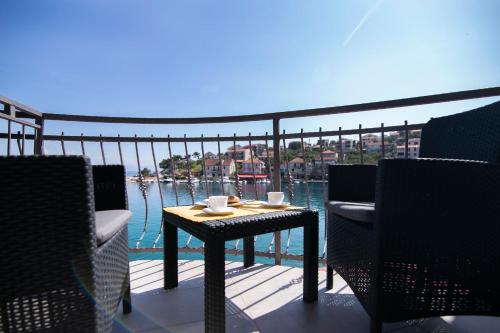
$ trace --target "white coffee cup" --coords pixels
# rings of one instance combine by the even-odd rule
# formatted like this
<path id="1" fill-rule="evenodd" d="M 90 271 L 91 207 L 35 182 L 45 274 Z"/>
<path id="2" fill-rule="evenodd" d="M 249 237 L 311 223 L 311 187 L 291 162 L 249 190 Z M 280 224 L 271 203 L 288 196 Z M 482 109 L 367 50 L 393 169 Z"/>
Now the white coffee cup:
<path id="1" fill-rule="evenodd" d="M 210 196 L 207 202 L 207 207 L 211 209 L 216 212 L 223 211 L 226 207 L 227 209 L 228 200 L 228 196 Z"/>
<path id="2" fill-rule="evenodd" d="M 284 193 L 282 192 L 268 192 L 268 203 L 272 205 L 279 205 L 283 203 L 284 197 Z"/>

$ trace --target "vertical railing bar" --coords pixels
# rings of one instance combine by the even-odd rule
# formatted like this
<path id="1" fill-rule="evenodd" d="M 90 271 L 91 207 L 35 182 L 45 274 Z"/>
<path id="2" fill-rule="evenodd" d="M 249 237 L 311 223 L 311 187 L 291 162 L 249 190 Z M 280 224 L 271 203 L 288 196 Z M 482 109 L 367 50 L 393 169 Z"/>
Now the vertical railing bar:
<path id="1" fill-rule="evenodd" d="M 118 143 L 119 156 L 121 165 L 124 165 L 123 160 L 123 158 L 121 146 L 121 141 L 120 134 L 118 134 L 117 145 Z M 82 148 L 83 146 L 83 140 L 82 142 Z"/>
<path id="2" fill-rule="evenodd" d="M 186 161 L 188 174 L 188 181 L 187 185 L 191 200 L 192 205 L 194 205 L 194 189 L 191 177 L 190 162 L 190 160 L 187 145 L 186 134 L 184 134 L 184 144 Z M 190 234 L 186 242 L 185 247 L 188 248 L 193 236 L 191 235 Z"/>
<path id="3" fill-rule="evenodd" d="M 187 185 L 189 193 L 189 195 L 191 198 L 191 204 L 194 205 L 194 191 L 193 182 L 191 178 L 191 161 L 189 158 L 189 154 L 187 146 L 186 134 L 184 134 L 184 151 L 186 155 L 186 164 L 188 175 L 188 180 Z M 184 247 L 188 248 L 190 243 L 193 238 L 193 235 L 189 235 L 189 236 Z"/>
<path id="4" fill-rule="evenodd" d="M 266 139 L 265 138 L 266 154 L 266 167 L 268 171 L 269 179 L 271 182 L 271 186 L 274 192 L 274 186 L 273 177 L 271 169 L 271 165 L 269 151 L 268 132 L 265 133 Z M 275 233 L 272 233 L 272 238 L 269 244 L 268 248 L 268 252 L 270 253 L 274 244 L 275 240 Z"/>
<path id="5" fill-rule="evenodd" d="M 23 156 L 22 155 L 21 138 L 20 139 L 21 135 L 21 132 L 19 131 L 17 131 L 17 135 L 16 140 L 18 148 L 19 155 Z"/>
<path id="6" fill-rule="evenodd" d="M 158 166 L 156 160 L 155 152 L 154 147 L 154 137 L 155 136 L 151 135 L 151 148 L 154 165 L 156 177 L 158 185 L 158 190 L 159 190 L 161 205 L 163 209 L 164 207 L 164 203 L 163 194 L 161 190 L 160 181 L 158 170 Z"/>
<path id="7" fill-rule="evenodd" d="M 61 140 L 60 140 L 62 151 L 64 156 L 66 156 L 66 152 L 65 147 L 64 140 L 63 136 L 64 138 L 64 132 L 61 132 Z"/>
<path id="8" fill-rule="evenodd" d="M 135 134 L 135 138 L 134 142 L 135 144 L 136 158 L 138 170 L 139 184 L 139 188 L 142 193 L 143 199 L 144 199 L 145 209 L 145 220 L 142 233 L 141 234 L 137 242 L 135 247 L 138 248 L 146 233 L 148 221 L 148 208 L 147 197 L 146 186 L 143 180 L 142 171 L 140 163 L 139 153 L 138 146 L 137 134 Z"/>
<path id="9" fill-rule="evenodd" d="M 271 253 L 272 252 L 272 248 L 275 242 L 275 236 L 277 232 L 274 232 L 270 243 L 269 244 L 268 249 L 268 253 Z"/>
<path id="10" fill-rule="evenodd" d="M 202 162 L 204 181 L 205 185 L 206 197 L 208 200 L 209 194 L 208 181 L 207 176 L 207 172 L 205 162 L 204 142 L 204 137 L 202 133 L 201 135 L 201 144 L 202 158 Z"/>
<path id="11" fill-rule="evenodd" d="M 320 134 L 319 140 L 320 138 L 320 156 L 322 175 L 322 186 L 323 198 L 326 198 L 326 189 L 325 182 L 326 170 L 324 162 L 323 149 L 322 129 L 320 126 L 319 130 Z"/>
<path id="12" fill-rule="evenodd" d="M 176 202 L 176 206 L 179 206 L 179 201 L 177 188 L 175 174 L 175 162 L 172 156 L 171 143 L 170 139 L 170 135 L 168 135 L 168 143 L 169 157 L 171 162 L 170 167 L 171 165 L 171 170 L 172 178 L 173 182 L 172 182 L 175 195 Z"/>
<path id="13" fill-rule="evenodd" d="M 86 155 L 85 151 L 84 142 L 84 138 L 83 140 L 84 135 L 85 134 L 81 133 L 81 141 L 80 139 L 81 147 L 82 155 Z M 122 164 L 123 166 L 123 163 Z"/>
<path id="14" fill-rule="evenodd" d="M 24 156 L 25 152 L 25 146 L 26 132 L 25 134 L 26 130 L 24 123 L 22 126 L 22 150 L 21 155 Z"/>
<path id="15" fill-rule="evenodd" d="M 281 191 L 281 176 L 280 163 L 281 165 L 280 156 L 280 118 L 276 117 L 273 120 L 273 176 L 272 180 L 273 184 L 273 191 Z M 275 252 L 275 265 L 281 265 L 281 231 L 276 231 L 273 238 L 274 242 Z"/>
<path id="16" fill-rule="evenodd" d="M 223 170 L 223 165 L 220 147 L 220 136 L 221 135 L 217 134 L 218 156 L 219 164 L 219 169 L 221 185 L 221 191 L 222 195 L 225 195 L 224 191 L 224 187 Z"/>
<path id="17" fill-rule="evenodd" d="M 360 160 L 361 164 L 364 164 L 363 151 L 363 144 L 361 130 L 362 130 L 362 126 L 363 125 L 359 124 L 359 131 L 358 135 L 359 139 L 360 155 Z"/>
<path id="18" fill-rule="evenodd" d="M 39 131 L 38 129 L 33 129 L 33 155 L 36 155 L 38 150 L 37 143 L 37 138 Z"/>
<path id="19" fill-rule="evenodd" d="M 191 202 L 193 206 L 194 204 L 194 188 L 191 175 L 190 164 L 190 157 L 188 151 L 186 136 L 186 134 L 184 134 L 184 143 L 186 159 L 187 166 L 188 184 L 187 182 L 188 190 L 191 198 Z"/>
<path id="20" fill-rule="evenodd" d="M 34 142 L 33 153 L 36 155 L 44 155 L 43 138 L 44 128 L 44 124 L 45 122 L 43 117 L 38 117 L 35 119 L 35 123 L 40 126 L 38 129 L 35 129 L 34 134 L 35 135 Z"/>
<path id="21" fill-rule="evenodd" d="M 408 143 L 409 139 L 408 126 L 408 122 L 406 119 L 404 123 L 405 129 L 405 157 L 407 160 L 408 156 L 409 145 Z"/>
<path id="22" fill-rule="evenodd" d="M 163 195 L 161 187 L 156 159 L 154 147 L 154 142 L 153 135 L 151 135 L 151 146 L 152 154 L 154 165 L 157 183 L 160 196 L 161 204 L 163 210 L 164 207 L 164 202 Z M 153 248 L 156 248 L 157 243 L 159 240 L 161 236 L 163 229 L 163 219 L 161 219 L 159 231 L 157 235 L 157 236 L 153 242 Z"/>
<path id="23" fill-rule="evenodd" d="M 236 156 L 236 133 L 234 133 L 233 138 L 233 155 L 232 157 L 235 163 L 235 183 L 236 191 L 240 199 L 242 199 L 242 185 L 239 179 L 238 166 Z"/>
<path id="24" fill-rule="evenodd" d="M 7 120 L 7 156 L 10 156 L 11 152 L 11 137 L 12 125 L 10 120 Z"/>
<path id="25" fill-rule="evenodd" d="M 255 168 L 253 154 L 252 143 L 251 138 L 251 134 L 249 131 L 249 140 L 250 154 L 252 169 L 253 178 L 254 182 L 254 186 L 255 200 L 259 200 L 258 193 L 256 179 Z"/>
<path id="26" fill-rule="evenodd" d="M 303 128 L 301 128 L 301 138 L 300 136 L 301 144 L 301 150 L 303 158 L 304 172 L 304 181 L 306 193 L 306 199 L 307 207 L 309 210 L 310 206 L 310 193 L 308 184 L 307 167 L 307 161 L 305 153 L 304 143 L 303 136 Z"/>
<path id="27" fill-rule="evenodd" d="M 322 128 L 320 127 L 319 129 L 320 153 L 321 169 L 322 173 L 321 177 L 322 183 L 322 194 L 323 202 L 325 202 L 327 198 L 326 194 L 325 173 L 326 175 L 325 168 L 323 152 L 323 145 Z M 326 254 L 327 238 L 327 213 L 325 209 L 324 214 L 325 225 L 324 230 L 324 241 L 323 252 L 320 258 L 324 258 Z"/>
<path id="28" fill-rule="evenodd" d="M 268 136 L 268 132 L 265 133 L 266 139 L 265 138 L 266 154 L 266 167 L 268 171 L 269 179 L 272 183 L 272 175 L 270 159 L 269 152 Z M 271 186 L 274 187 L 274 185 Z"/>
<path id="29" fill-rule="evenodd" d="M 342 138 L 342 127 L 339 127 L 339 144 L 340 158 L 340 162 L 343 163 L 344 161 L 343 145 Z"/>
<path id="30" fill-rule="evenodd" d="M 253 176 L 254 184 L 255 200 L 259 200 L 257 185 L 256 178 L 255 170 L 254 157 L 253 147 L 251 139 L 251 132 L 249 132 L 249 139 L 250 155 L 252 168 L 252 172 Z M 254 236 L 254 243 L 257 241 L 258 235 Z"/>
<path id="31" fill-rule="evenodd" d="M 283 150 L 284 154 L 283 159 L 286 169 L 287 175 L 287 186 L 289 197 L 290 204 L 294 203 L 293 202 L 293 191 L 294 181 L 289 169 L 289 164 L 287 156 L 286 144 L 285 135 L 285 130 L 283 130 L 283 134 L 282 138 L 283 142 Z M 285 254 L 288 254 L 289 247 L 291 239 L 291 229 L 288 229 L 287 234 L 287 238 L 285 250 Z"/>
<path id="32" fill-rule="evenodd" d="M 103 165 L 106 165 L 106 161 L 104 152 L 103 143 L 102 134 L 100 134 L 100 147 L 102 159 Z"/>
<path id="33" fill-rule="evenodd" d="M 235 166 L 235 187 L 237 194 L 240 199 L 242 199 L 242 185 L 239 179 L 238 165 L 236 157 L 237 156 L 236 149 L 236 133 L 234 133 L 233 138 L 233 154 L 232 159 L 234 160 Z M 239 242 L 240 244 L 240 239 L 237 239 L 235 244 L 234 249 L 238 250 Z"/>
<path id="34" fill-rule="evenodd" d="M 287 173 L 287 182 L 288 184 L 287 189 L 288 191 L 290 204 L 293 204 L 293 195 L 294 197 L 293 188 L 293 177 L 290 172 L 289 165 L 289 161 L 288 161 L 286 144 L 285 137 L 285 130 L 283 130 L 283 135 L 282 139 L 283 143 L 283 150 L 284 154 L 283 159 L 285 165 L 285 169 Z"/>
<path id="35" fill-rule="evenodd" d="M 384 127 L 384 123 L 381 123 L 381 132 L 382 148 L 382 158 L 385 158 L 385 136 Z"/>

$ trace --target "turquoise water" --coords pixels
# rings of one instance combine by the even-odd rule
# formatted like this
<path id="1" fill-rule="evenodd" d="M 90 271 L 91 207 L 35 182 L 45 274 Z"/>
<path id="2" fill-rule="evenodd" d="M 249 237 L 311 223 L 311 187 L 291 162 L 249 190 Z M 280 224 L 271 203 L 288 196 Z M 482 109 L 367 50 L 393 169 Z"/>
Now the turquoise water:
<path id="1" fill-rule="evenodd" d="M 142 232 L 144 225 L 145 210 L 144 199 L 137 183 L 127 182 L 127 187 L 129 202 L 129 207 L 134 214 L 129 225 L 129 247 L 134 247 Z M 161 214 L 161 202 L 157 183 L 147 184 L 148 220 L 147 231 L 139 247 L 151 247 L 160 230 Z M 319 254 L 323 254 L 324 244 L 324 228 L 323 183 L 309 183 L 309 188 L 311 195 L 311 207 L 319 210 L 320 221 Z M 303 254 L 303 232 L 302 228 L 291 229 L 290 242 L 288 252 L 292 254 Z M 176 201 L 172 183 L 159 183 L 163 196 L 165 206 L 176 206 Z M 294 184 L 294 197 L 293 204 L 306 207 L 306 191 L 305 184 Z M 191 199 L 186 184 L 180 183 L 177 187 L 180 205 L 191 205 Z M 272 234 L 258 235 L 255 245 L 256 250 L 267 251 L 272 238 Z M 163 257 L 162 253 L 131 253 L 131 260 L 142 259 L 159 259 Z M 196 183 L 195 188 L 195 201 L 203 200 L 206 196 L 205 183 Z M 255 199 L 254 184 L 243 184 L 243 199 Z M 256 184 L 260 200 L 265 200 L 266 192 L 271 190 L 271 184 Z M 208 187 L 211 195 L 221 194 L 221 183 L 209 183 Z M 179 259 L 199 259 L 204 258 L 202 254 L 183 253 L 179 252 Z M 183 231 L 179 230 L 178 246 L 183 247 L 190 236 Z M 234 184 L 224 184 L 225 194 L 236 194 Z M 282 253 L 285 253 L 288 231 L 282 231 Z M 193 237 L 190 242 L 190 247 L 198 247 L 202 245 L 201 241 Z M 273 263 L 272 259 L 256 257 L 256 262 L 267 263 Z M 300 266 L 302 262 L 290 260 L 283 264 L 294 266 Z M 234 256 L 226 255 L 228 260 L 242 261 L 242 256 Z M 228 241 L 225 248 L 234 248 L 237 241 Z M 163 248 L 163 234 L 156 245 Z M 286 199 L 288 202 L 288 196 L 286 192 L 286 184 L 283 184 Z M 237 247 L 242 250 L 242 240 Z"/>

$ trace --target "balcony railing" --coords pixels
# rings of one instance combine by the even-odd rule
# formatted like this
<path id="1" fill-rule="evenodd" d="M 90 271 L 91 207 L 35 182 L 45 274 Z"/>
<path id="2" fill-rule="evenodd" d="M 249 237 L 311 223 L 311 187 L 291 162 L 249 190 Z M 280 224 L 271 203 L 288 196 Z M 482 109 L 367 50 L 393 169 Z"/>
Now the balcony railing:
<path id="1" fill-rule="evenodd" d="M 44 154 L 44 143 L 55 142 L 60 145 L 60 154 L 86 154 L 86 146 L 91 143 L 98 144 L 101 163 L 106 164 L 110 159 L 110 152 L 105 150 L 104 143 L 116 145 L 118 156 L 112 156 L 123 165 L 125 156 L 122 152 L 123 146 L 133 144 L 135 161 L 138 171 L 142 170 L 144 151 L 139 148 L 139 144 L 149 143 L 150 148 L 148 153 L 153 161 L 159 199 L 162 207 L 166 206 L 165 192 L 162 187 L 160 178 L 158 146 L 162 144 L 162 152 L 172 161 L 164 175 L 173 179 L 172 188 L 176 204 L 180 205 L 176 168 L 176 164 L 173 158 L 173 144 L 181 145 L 183 149 L 183 161 L 187 166 L 191 165 L 192 152 L 189 151 L 188 143 L 198 145 L 202 153 L 202 173 L 206 176 L 205 156 L 207 143 L 217 143 L 217 161 L 222 165 L 221 142 L 236 150 L 237 144 L 245 143 L 251 147 L 258 142 L 263 145 L 266 156 L 264 169 L 271 182 L 271 188 L 276 191 L 283 190 L 288 196 L 288 200 L 294 201 L 294 173 L 289 165 L 287 150 L 287 141 L 296 140 L 300 142 L 298 152 L 302 156 L 303 172 L 301 176 L 306 198 L 305 205 L 313 208 L 318 205 L 322 205 L 324 197 L 316 203 L 311 202 L 310 184 L 312 175 L 321 181 L 321 194 L 326 195 L 327 163 L 323 158 L 326 148 L 324 139 L 331 138 L 340 143 L 337 148 L 338 163 L 351 162 L 342 143 L 346 137 L 355 137 L 359 144 L 354 147 L 358 162 L 365 163 L 367 150 L 363 145 L 363 134 L 379 134 L 381 146 L 377 158 L 385 158 L 388 154 L 387 133 L 396 131 L 402 133 L 404 149 L 404 157 L 409 157 L 409 145 L 410 131 L 422 129 L 422 123 L 385 126 L 383 122 L 379 127 L 363 128 L 361 124 L 356 129 L 345 129 L 341 128 L 325 130 L 319 127 L 318 131 L 288 133 L 282 129 L 280 121 L 284 119 L 319 116 L 397 108 L 500 96 L 500 87 L 489 88 L 359 104 L 313 109 L 250 115 L 192 118 L 148 118 L 95 116 L 42 113 L 22 104 L 0 96 L 0 104 L 3 108 L 0 112 L 0 120 L 4 121 L 6 130 L 0 133 L 0 137 L 6 144 L 6 155 Z M 98 135 L 72 135 L 45 133 L 47 123 L 53 121 L 148 125 L 211 124 L 272 121 L 272 133 L 259 134 L 241 133 L 230 136 L 203 136 L 185 135 L 181 137 L 167 136 L 158 137 L 152 135 L 147 137 L 123 133 L 114 136 Z M 146 186 L 144 177 L 139 171 L 138 180 L 144 203 L 144 222 L 138 235 L 132 235 L 134 245 L 130 249 L 131 253 L 159 252 L 163 250 L 157 247 L 162 233 L 161 221 L 157 230 L 151 231 L 148 214 L 150 209 L 146 192 L 154 190 Z M 293 235 L 289 230 L 283 243 L 281 232 L 274 233 L 265 248 L 256 251 L 256 256 L 274 259 L 275 264 L 281 264 L 282 259 L 302 260 L 302 254 L 289 251 Z M 242 196 L 254 199 L 262 199 L 266 191 L 259 190 L 253 161 L 257 158 L 251 148 L 250 155 L 252 168 L 251 179 L 254 184 L 243 187 L 236 167 L 236 176 L 232 191 Z M 307 153 L 312 149 L 305 144 L 304 139 L 318 139 L 319 166 L 309 159 Z M 193 176 L 188 166 L 186 187 L 191 205 L 195 202 L 195 192 Z M 204 245 L 192 246 L 192 237 L 188 236 L 185 244 L 179 251 L 201 253 Z M 239 240 L 226 249 L 227 254 L 241 255 L 242 251 Z M 79 143 L 79 151 L 68 151 L 65 145 L 70 142 Z M 219 173 L 220 192 L 225 193 L 225 181 L 223 173 Z M 205 196 L 211 195 L 207 177 L 203 179 Z M 326 232 L 323 232 L 321 259 L 325 257 Z M 155 234 L 150 244 L 145 244 L 145 236 L 149 231 Z M 307 172 L 312 166 L 319 171 L 314 175 Z M 326 223 L 326 214 L 322 217 Z"/>

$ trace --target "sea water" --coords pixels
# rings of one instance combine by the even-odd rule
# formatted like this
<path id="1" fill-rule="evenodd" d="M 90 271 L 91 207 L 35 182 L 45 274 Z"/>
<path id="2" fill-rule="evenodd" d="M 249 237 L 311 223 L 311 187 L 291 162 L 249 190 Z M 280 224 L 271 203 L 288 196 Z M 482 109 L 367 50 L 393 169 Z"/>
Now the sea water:
<path id="1" fill-rule="evenodd" d="M 163 247 L 163 236 L 160 231 L 162 211 L 159 191 L 161 190 L 165 207 L 176 205 L 176 198 L 173 183 L 160 183 L 158 189 L 158 183 L 151 183 L 146 185 L 146 198 L 148 209 L 148 215 L 146 231 L 144 238 L 138 246 L 142 248 L 151 248 L 160 232 L 160 238 L 156 246 Z M 129 226 L 129 244 L 131 248 L 135 247 L 138 240 L 144 229 L 146 208 L 143 193 L 139 190 L 139 183 L 127 182 L 127 188 L 129 204 L 129 208 L 133 213 Z M 322 183 L 308 183 L 310 195 L 310 207 L 319 210 L 319 255 L 324 254 L 324 236 L 325 226 L 324 199 L 323 192 L 327 185 Z M 271 184 L 264 183 L 256 184 L 242 184 L 243 199 L 255 199 L 255 188 L 259 200 L 266 200 L 266 193 L 273 190 Z M 290 240 L 287 253 L 294 254 L 303 254 L 303 228 L 295 228 L 290 231 Z M 307 194 L 306 183 L 293 183 L 294 195 L 292 201 L 294 205 L 306 207 L 307 203 Z M 177 189 L 179 205 L 191 205 L 191 197 L 186 183 L 177 183 Z M 255 244 L 255 251 L 268 251 L 273 234 L 258 235 Z M 130 260 L 143 259 L 163 259 L 163 252 L 143 252 L 130 254 Z M 204 182 L 194 183 L 195 195 L 195 201 L 201 201 L 206 198 L 206 188 Z M 222 195 L 221 183 L 209 182 L 208 187 L 210 195 Z M 179 259 L 203 259 L 203 253 L 184 253 L 179 250 Z M 179 229 L 178 238 L 178 246 L 183 248 L 186 244 L 190 235 Z M 225 195 L 236 194 L 235 183 L 230 183 L 223 184 Z M 282 254 L 286 251 L 288 235 L 288 230 L 281 232 L 282 248 Z M 189 247 L 201 247 L 203 242 L 193 237 L 189 243 Z M 283 260 L 283 264 L 293 266 L 301 266 L 302 262 L 294 260 Z M 256 262 L 267 263 L 273 263 L 274 259 L 256 257 Z M 242 261 L 242 256 L 225 255 L 227 260 Z M 285 201 L 289 201 L 287 183 L 282 183 L 282 189 L 285 193 Z M 237 241 L 227 241 L 226 248 L 234 249 Z M 237 247 L 241 250 L 244 242 L 240 241 Z"/>

